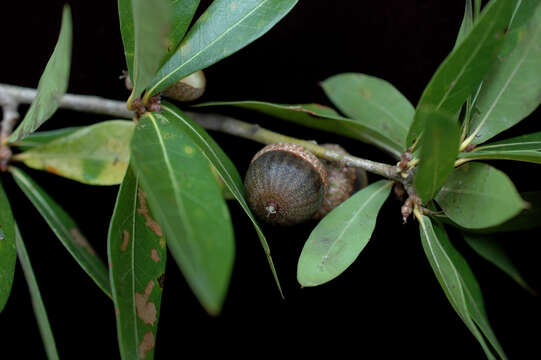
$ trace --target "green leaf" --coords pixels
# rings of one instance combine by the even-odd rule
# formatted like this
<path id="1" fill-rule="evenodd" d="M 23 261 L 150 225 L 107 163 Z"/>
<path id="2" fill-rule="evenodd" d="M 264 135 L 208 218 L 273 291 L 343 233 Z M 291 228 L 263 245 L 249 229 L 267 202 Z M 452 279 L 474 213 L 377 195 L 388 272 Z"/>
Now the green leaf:
<path id="1" fill-rule="evenodd" d="M 376 224 L 376 218 L 381 207 L 389 195 L 392 187 L 392 182 L 385 180 L 381 180 L 361 190 L 333 210 L 319 222 L 310 235 L 303 248 L 298 262 L 297 273 L 298 282 L 303 286 L 317 286 L 336 278 L 352 264 L 364 248 L 370 239 Z"/>
<path id="2" fill-rule="evenodd" d="M 169 12 L 171 19 L 171 28 L 167 29 L 166 44 L 167 54 L 170 55 L 176 48 L 184 36 L 199 4 L 200 0 L 169 0 Z M 130 79 L 132 79 L 133 69 L 135 40 L 134 39 L 134 24 L 132 6 L 132 0 L 118 0 L 119 17 L 120 23 L 120 28 L 125 51 L 125 55 Z"/>
<path id="3" fill-rule="evenodd" d="M 94 185 L 110 185 L 119 184 L 123 179 L 129 160 L 129 144 L 133 133 L 134 123 L 130 121 L 120 120 L 111 120 L 102 122 L 89 126 L 81 128 L 67 135 L 50 142 L 14 156 L 14 160 L 21 161 L 31 168 L 48 171 L 54 174 L 84 183 Z"/>
<path id="4" fill-rule="evenodd" d="M 535 294 L 531 287 L 529 287 L 516 267 L 506 253 L 503 246 L 503 242 L 500 240 L 491 238 L 486 236 L 470 234 L 465 233 L 464 238 L 467 244 L 479 255 L 497 267 L 509 276 L 526 290 L 533 294 Z"/>
<path id="5" fill-rule="evenodd" d="M 473 18 L 473 11 L 472 4 L 471 0 L 466 0 L 465 7 L 465 11 L 464 15 L 456 40 L 454 50 L 458 47 L 471 31 L 474 23 Z"/>
<path id="6" fill-rule="evenodd" d="M 167 50 L 168 55 L 172 55 L 184 37 L 187 31 L 201 0 L 169 0 L 170 4 L 171 19 L 172 27 L 167 36 L 168 45 Z"/>
<path id="7" fill-rule="evenodd" d="M 517 2 L 514 13 L 509 26 L 509 31 L 512 31 L 527 24 L 531 20 L 532 16 L 535 12 L 536 7 L 541 3 L 541 0 L 522 0 Z"/>
<path id="8" fill-rule="evenodd" d="M 47 314 L 35 276 L 32 267 L 31 262 L 18 228 L 16 228 L 16 245 L 18 258 L 24 273 L 24 274 L 32 301 L 33 308 L 47 356 L 49 360 L 59 359 L 54 338 Z"/>
<path id="9" fill-rule="evenodd" d="M 421 109 L 425 106 L 433 106 L 435 111 L 442 110 L 451 114 L 457 113 L 466 100 L 477 87 L 496 60 L 503 42 L 505 29 L 508 24 L 512 14 L 515 0 L 493 0 L 485 8 L 482 15 L 468 35 L 447 57 L 440 66 L 425 89 L 418 104 L 417 109 Z M 406 145 L 410 146 L 421 133 L 424 128 L 424 118 L 417 111 L 407 137 Z"/>
<path id="10" fill-rule="evenodd" d="M 153 82 L 152 87 L 148 92 L 148 96 L 153 95 L 191 74 L 213 64 L 239 50 L 264 34 L 269 30 L 283 17 L 288 13 L 297 2 L 297 0 L 215 0 L 193 25 L 188 33 L 176 51 L 160 70 Z"/>
<path id="11" fill-rule="evenodd" d="M 447 237 L 444 229 L 438 224 L 433 225 L 429 217 L 423 216 L 420 220 L 420 229 L 422 244 L 428 260 L 446 296 L 456 312 L 481 345 L 488 359 L 496 359 L 484 338 L 484 334 L 501 357 L 505 360 L 505 355 L 494 336 L 486 318 L 482 297 L 478 283 L 465 260 L 454 248 Z"/>
<path id="12" fill-rule="evenodd" d="M 464 162 L 474 160 L 509 160 L 527 162 L 541 164 L 541 152 L 532 150 L 510 150 L 506 151 L 477 151 L 466 153 L 461 153 L 459 156 L 460 160 L 458 161 Z"/>
<path id="13" fill-rule="evenodd" d="M 426 124 L 421 142 L 420 162 L 418 168 L 414 181 L 414 187 L 418 195 L 425 204 L 433 198 L 444 184 L 453 170 L 458 151 L 460 139 L 459 128 L 454 118 L 446 114 L 439 112 L 426 111 L 419 115 L 425 117 L 424 123 Z"/>
<path id="14" fill-rule="evenodd" d="M 167 239 L 167 245 L 190 286 L 201 303 L 209 313 L 216 314 L 220 312 L 227 290 L 233 265 L 234 251 L 233 229 L 227 206 L 210 168 L 207 159 L 194 141 L 174 122 L 159 113 L 148 113 L 138 121 L 131 144 L 132 162 L 147 197 L 150 208 L 163 228 Z"/>
<path id="15" fill-rule="evenodd" d="M 14 271 L 16 260 L 16 248 L 15 223 L 11 209 L 11 207 L 1 182 L 0 183 L 0 312 L 4 309 L 11 291 L 14 275 Z"/>
<path id="16" fill-rule="evenodd" d="M 486 144 L 476 147 L 474 151 L 504 151 L 527 150 L 541 150 L 541 132 L 538 132 L 507 139 L 491 143 Z"/>
<path id="17" fill-rule="evenodd" d="M 71 255 L 83 269 L 94 281 L 102 290 L 106 295 L 111 296 L 108 272 L 107 268 L 86 239 L 81 233 L 77 226 L 71 217 L 45 192 L 26 174 L 21 170 L 10 166 L 9 170 L 12 174 L 17 184 L 33 204 Z"/>
<path id="18" fill-rule="evenodd" d="M 265 253 L 276 284 L 283 298 L 283 295 L 279 280 L 271 255 L 270 248 L 262 231 L 258 224 L 245 199 L 244 192 L 244 186 L 240 175 L 232 162 L 219 146 L 208 134 L 204 129 L 190 119 L 172 104 L 166 102 L 162 102 L 162 106 L 163 114 L 183 130 L 197 145 L 212 165 L 211 170 L 216 171 L 223 180 L 223 183 L 238 202 L 252 222 Z"/>
<path id="19" fill-rule="evenodd" d="M 541 226 L 541 222 L 538 221 L 541 217 L 541 192 L 523 192 L 519 194 L 525 201 L 527 205 L 521 213 L 501 224 L 487 228 L 477 229 L 468 229 L 454 222 L 446 217 L 439 217 L 444 222 L 469 233 L 482 234 L 487 234 L 528 230 L 537 228 Z"/>
<path id="20" fill-rule="evenodd" d="M 381 79 L 363 74 L 351 73 L 345 73 L 336 75 L 325 80 L 322 84 L 323 89 L 332 102 L 348 117 L 369 126 L 383 136 L 400 146 L 404 151 L 406 137 L 415 112 L 414 106 L 390 83 Z"/>
<path id="21" fill-rule="evenodd" d="M 37 95 L 22 121 L 17 128 L 7 140 L 12 143 L 16 142 L 27 136 L 33 132 L 53 115 L 59 106 L 60 101 L 67 89 L 69 77 L 71 58 L 72 36 L 72 24 L 70 7 L 66 5 L 63 11 L 62 25 L 59 37 L 57 43 L 53 52 L 40 79 L 37 91 Z"/>
<path id="22" fill-rule="evenodd" d="M 134 60 L 135 48 L 133 16 L 132 4 L 132 0 L 118 0 L 118 8 L 120 28 L 121 35 L 124 47 L 124 52 L 129 75 L 131 80 L 133 81 L 133 76 L 134 72 L 133 68 Z"/>
<path id="23" fill-rule="evenodd" d="M 525 118 L 537 108 L 541 102 L 541 82 L 537 80 L 541 75 L 541 6 L 538 6 L 532 19 L 528 26 L 521 27 L 508 34 L 506 42 L 516 43 L 514 49 L 497 63 L 485 81 L 477 100 L 475 114 L 471 121 L 471 129 L 469 135 L 473 144 L 480 144 L 516 124 Z"/>
<path id="24" fill-rule="evenodd" d="M 84 127 L 81 126 L 74 127 L 67 127 L 65 128 L 47 131 L 43 131 L 35 132 L 20 141 L 14 144 L 19 150 L 25 151 L 33 148 L 38 146 L 46 144 L 63 137 L 69 135 L 74 132 Z"/>
<path id="25" fill-rule="evenodd" d="M 116 312 L 118 341 L 122 359 L 133 359 L 137 358 L 152 359 L 158 323 L 163 284 L 165 273 L 166 255 L 166 242 L 161 228 L 154 219 L 147 204 L 146 196 L 139 185 L 139 181 L 129 168 L 120 187 L 115 208 L 108 233 L 108 258 L 111 265 L 110 277 L 113 297 Z"/>
<path id="26" fill-rule="evenodd" d="M 211 102 L 197 105 L 198 107 L 217 106 L 232 106 L 244 108 L 256 111 L 304 126 L 342 135 L 375 145 L 388 152 L 398 159 L 403 150 L 402 146 L 383 135 L 378 130 L 371 127 L 370 123 L 363 123 L 342 117 L 333 110 L 327 107 L 318 104 L 286 105 L 255 101 L 239 101 L 235 102 Z"/>
<path id="27" fill-rule="evenodd" d="M 218 173 L 223 180 L 223 184 L 240 205 L 253 224 L 266 256 L 280 294 L 283 296 L 282 290 L 271 255 L 269 246 L 265 237 L 244 197 L 244 186 L 241 177 L 233 163 L 216 142 L 209 135 L 206 131 L 180 111 L 177 107 L 167 102 L 163 102 L 162 105 L 163 114 L 183 130 L 201 150 L 211 164 L 211 170 Z"/>
<path id="28" fill-rule="evenodd" d="M 171 15 L 170 11 L 169 0 L 156 0 L 152 1 L 144 0 L 132 0 L 133 25 L 134 47 L 133 70 L 132 76 L 133 82 L 133 90 L 130 96 L 129 103 L 139 97 L 143 91 L 150 83 L 158 71 L 167 53 L 168 40 L 167 38 L 168 30 L 171 29 Z"/>
<path id="29" fill-rule="evenodd" d="M 510 179 L 502 172 L 488 165 L 480 163 L 467 163 L 454 170 L 435 199 L 449 218 L 461 226 L 470 229 L 479 229 L 498 225 L 513 217 L 526 207 L 526 203 L 521 198 Z"/>

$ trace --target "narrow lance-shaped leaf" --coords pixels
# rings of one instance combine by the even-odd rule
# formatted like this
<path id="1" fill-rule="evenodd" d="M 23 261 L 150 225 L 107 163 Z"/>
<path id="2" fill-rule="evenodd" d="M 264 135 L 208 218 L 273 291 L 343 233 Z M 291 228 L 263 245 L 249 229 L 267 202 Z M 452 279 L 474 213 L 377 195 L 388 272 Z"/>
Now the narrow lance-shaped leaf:
<path id="1" fill-rule="evenodd" d="M 14 160 L 21 161 L 31 168 L 48 171 L 54 174 L 84 183 L 94 185 L 110 185 L 119 184 L 123 179 L 129 160 L 129 144 L 133 133 L 134 123 L 130 121 L 120 120 L 111 120 L 102 122 L 86 127 L 81 128 L 67 135 L 50 142 L 14 156 Z"/>
<path id="2" fill-rule="evenodd" d="M 138 358 L 149 359 L 153 358 L 163 285 L 165 276 L 166 244 L 162 229 L 154 219 L 147 203 L 146 196 L 132 170 L 128 169 L 120 188 L 108 235 L 108 258 L 111 265 L 110 274 L 112 293 L 116 311 L 118 341 L 122 359 L 133 359 Z"/>
<path id="3" fill-rule="evenodd" d="M 321 220 L 310 235 L 303 248 L 298 262 L 297 275 L 298 282 L 303 286 L 316 286 L 327 282 L 337 277 L 353 263 L 369 241 L 376 224 L 377 215 L 381 207 L 389 195 L 392 187 L 392 182 L 385 180 L 380 180 L 361 190 L 337 207 Z"/>
<path id="4" fill-rule="evenodd" d="M 385 136 L 378 130 L 371 127 L 371 124 L 353 120 L 342 117 L 332 109 L 318 104 L 286 105 L 255 101 L 240 101 L 236 102 L 217 102 L 207 103 L 196 105 L 201 107 L 214 106 L 232 106 L 244 108 L 256 111 L 304 126 L 342 135 L 375 145 L 388 152 L 398 159 L 403 149 L 401 145 Z"/>
<path id="5" fill-rule="evenodd" d="M 421 141 L 420 161 L 414 181 L 414 187 L 418 195 L 425 204 L 433 198 L 444 184 L 453 170 L 458 151 L 460 138 L 459 129 L 455 120 L 447 114 L 440 112 L 433 112 L 430 111 L 421 113 L 425 118 L 426 116 L 424 134 Z"/>
<path id="6" fill-rule="evenodd" d="M 55 48 L 40 79 L 37 91 L 37 95 L 21 123 L 8 139 L 11 143 L 16 142 L 27 136 L 34 131 L 54 114 L 58 107 L 61 99 L 67 89 L 69 77 L 71 58 L 72 36 L 72 26 L 71 13 L 69 7 L 65 5 L 63 13 L 62 24 L 60 34 Z"/>
<path id="7" fill-rule="evenodd" d="M 418 104 L 417 109 L 421 109 L 425 106 L 433 106 L 435 110 L 442 110 L 451 114 L 457 113 L 468 97 L 477 87 L 497 58 L 499 49 L 503 42 L 505 29 L 509 22 L 514 8 L 515 0 L 494 0 L 486 6 L 480 18 L 468 35 L 460 44 L 442 63 L 425 89 Z M 408 146 L 412 145 L 415 139 L 420 136 L 424 126 L 424 118 L 417 112 L 408 134 L 406 144 Z"/>
<path id="8" fill-rule="evenodd" d="M 133 69 L 132 79 L 133 89 L 129 101 L 130 102 L 138 98 L 157 73 L 162 62 L 167 52 L 167 33 L 171 26 L 171 21 L 169 4 L 169 0 L 156 0 L 152 1 L 144 0 L 131 0 L 132 5 L 133 23 L 134 48 Z"/>
<path id="9" fill-rule="evenodd" d="M 14 144 L 19 150 L 25 151 L 38 146 L 46 144 L 63 137 L 69 135 L 74 132 L 82 128 L 82 126 L 78 126 L 74 127 L 68 127 L 54 130 L 34 132 L 25 138 L 18 142 Z"/>
<path id="10" fill-rule="evenodd" d="M 537 108 L 541 102 L 541 82 L 539 78 L 541 71 L 541 4 L 536 9 L 530 22 L 508 34 L 506 42 L 516 44 L 512 51 L 497 62 L 485 81 L 476 105 L 476 115 L 472 118 L 470 136 L 473 144 L 480 144 L 516 124 L 525 118 Z"/>
<path id="11" fill-rule="evenodd" d="M 107 268 L 85 237 L 81 233 L 77 226 L 71 217 L 45 192 L 26 174 L 21 170 L 11 166 L 9 170 L 12 174 L 17 184 L 33 204 L 71 255 L 107 296 L 111 297 L 108 272 Z"/>
<path id="12" fill-rule="evenodd" d="M 512 218 L 528 205 L 523 201 L 510 179 L 502 172 L 488 165 L 480 163 L 469 163 L 456 168 L 449 177 L 446 183 L 436 197 L 436 200 L 449 218 L 461 226 L 470 229 L 480 229 L 498 225 Z"/>
<path id="13" fill-rule="evenodd" d="M 16 260 L 16 256 L 15 223 L 12 212 L 11 207 L 4 189 L 0 181 L 0 312 L 3 310 L 8 300 L 11 291 L 14 275 L 14 271 Z"/>
<path id="14" fill-rule="evenodd" d="M 532 150 L 513 150 L 509 151 L 478 151 L 465 153 L 461 153 L 459 157 L 461 163 L 473 160 L 507 160 L 527 162 L 532 163 L 541 164 L 541 152 Z"/>
<path id="15" fill-rule="evenodd" d="M 215 0 L 193 25 L 188 33 L 176 51 L 164 65 L 159 72 L 153 82 L 152 87 L 148 92 L 148 96 L 153 95 L 166 88 L 192 73 L 205 68 L 213 64 L 237 51 L 263 35 L 275 25 L 278 21 L 288 13 L 297 2 L 297 0 Z"/>
<path id="16" fill-rule="evenodd" d="M 166 43 L 167 53 L 170 54 L 174 51 L 184 36 L 187 30 L 200 1 L 198 0 L 169 0 L 171 23 L 172 25 L 170 29 L 167 29 Z M 133 73 L 134 49 L 135 40 L 134 39 L 134 29 L 132 5 L 132 0 L 118 0 L 118 4 L 120 27 L 124 48 L 126 61 L 130 80 Z"/>
<path id="17" fill-rule="evenodd" d="M 475 148 L 474 151 L 487 151 L 494 152 L 498 151 L 533 150 L 541 150 L 541 132 L 537 132 L 535 133 L 527 134 L 495 142 L 484 144 Z"/>
<path id="18" fill-rule="evenodd" d="M 234 244 L 232 224 L 227 207 L 212 173 L 207 159 L 199 148 L 183 130 L 167 117 L 157 113 L 149 113 L 140 119 L 134 133 L 131 145 L 132 162 L 147 197 L 149 206 L 162 228 L 167 239 L 167 245 L 190 286 L 201 303 L 209 313 L 216 314 L 220 312 L 227 290 L 232 269 L 234 254 Z"/>
<path id="19" fill-rule="evenodd" d="M 333 76 L 323 81 L 322 86 L 326 94 L 335 105 L 347 116 L 364 124 L 370 124 L 371 128 L 398 145 L 404 150 L 406 137 L 415 112 L 414 106 L 390 83 L 381 79 L 363 74 L 351 73 L 345 73 Z"/>
<path id="20" fill-rule="evenodd" d="M 502 239 L 498 239 L 476 234 L 464 233 L 463 235 L 466 243 L 479 255 L 492 264 L 497 267 L 511 278 L 518 284 L 526 290 L 535 295 L 535 292 L 526 282 L 513 262 L 506 253 Z"/>
<path id="21" fill-rule="evenodd" d="M 457 37 L 455 44 L 455 50 L 466 37 L 470 32 L 473 27 L 473 9 L 471 0 L 466 0 L 465 5 L 465 10 L 463 18 Z"/>
<path id="22" fill-rule="evenodd" d="M 472 309 L 475 305 L 473 297 L 481 294 L 477 291 L 479 286 L 471 288 L 475 291 L 473 293 L 468 289 L 468 285 L 471 285 L 470 279 L 468 284 L 465 283 L 462 273 L 453 259 L 454 255 L 449 254 L 449 247 L 452 247 L 443 228 L 437 224 L 434 226 L 429 217 L 423 216 L 419 219 L 422 245 L 428 260 L 447 298 L 459 316 L 481 345 L 488 359 L 496 359 L 487 343 L 474 322 L 475 317 L 472 313 Z M 470 276 L 471 270 L 466 275 Z"/>
<path id="23" fill-rule="evenodd" d="M 517 5 L 514 11 L 513 16 L 510 22 L 509 31 L 512 31 L 525 25 L 531 20 L 532 16 L 535 12 L 536 8 L 541 2 L 541 0 L 520 0 L 522 1 L 517 1 Z"/>
<path id="24" fill-rule="evenodd" d="M 270 267 L 276 283 L 282 297 L 283 295 L 278 277 L 271 255 L 269 246 L 264 235 L 247 203 L 244 196 L 244 186 L 240 176 L 236 168 L 232 162 L 219 146 L 208 134 L 204 129 L 190 119 L 172 104 L 164 102 L 162 105 L 162 109 L 165 116 L 175 123 L 196 143 L 212 165 L 214 170 L 219 174 L 225 186 L 233 196 L 239 203 L 251 221 L 256 231 L 266 255 Z"/>
<path id="25" fill-rule="evenodd" d="M 17 255 L 25 276 L 32 302 L 33 309 L 35 314 L 39 329 L 48 359 L 53 360 L 59 359 L 54 338 L 45 307 L 43 302 L 38 284 L 33 271 L 29 256 L 18 228 L 16 228 L 16 239 Z"/>

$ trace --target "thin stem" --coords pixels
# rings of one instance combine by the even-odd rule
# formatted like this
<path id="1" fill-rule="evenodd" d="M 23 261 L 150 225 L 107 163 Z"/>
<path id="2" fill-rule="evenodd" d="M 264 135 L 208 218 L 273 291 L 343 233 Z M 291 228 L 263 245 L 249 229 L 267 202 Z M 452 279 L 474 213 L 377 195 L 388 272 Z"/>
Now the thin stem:
<path id="1" fill-rule="evenodd" d="M 403 183 L 407 182 L 409 178 L 403 178 L 396 166 L 377 162 L 334 151 L 323 147 L 311 142 L 287 136 L 265 129 L 255 124 L 251 124 L 218 114 L 212 114 L 185 112 L 189 117 L 205 129 L 223 132 L 232 135 L 241 137 L 265 144 L 287 142 L 301 145 L 318 157 L 326 160 L 339 162 L 347 166 L 360 168 L 372 173 Z M 66 94 L 60 101 L 60 108 L 130 119 L 135 115 L 127 109 L 125 102 L 106 99 L 94 96 Z M 18 103 L 31 103 L 36 95 L 36 90 L 22 87 L 0 84 L 0 95 L 10 96 Z"/>

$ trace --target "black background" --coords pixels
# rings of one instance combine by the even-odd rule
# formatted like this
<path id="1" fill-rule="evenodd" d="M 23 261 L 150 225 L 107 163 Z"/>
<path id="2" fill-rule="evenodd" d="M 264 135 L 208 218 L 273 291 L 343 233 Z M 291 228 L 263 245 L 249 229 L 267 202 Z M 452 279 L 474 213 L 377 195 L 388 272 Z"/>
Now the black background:
<path id="1" fill-rule="evenodd" d="M 384 206 L 371 241 L 353 265 L 336 280 L 316 288 L 300 289 L 296 279 L 296 261 L 314 222 L 290 230 L 265 228 L 286 297 L 281 301 L 253 227 L 236 203 L 229 203 L 236 234 L 236 261 L 230 288 L 221 316 L 214 318 L 207 315 L 191 293 L 173 261 L 169 258 L 156 351 L 156 359 L 180 358 L 191 352 L 202 358 L 217 351 L 224 355 L 324 355 L 340 358 L 347 354 L 367 358 L 416 358 L 420 359 L 485 358 L 480 347 L 449 305 L 422 251 L 416 223 L 401 224 L 400 202 L 392 197 Z M 317 83 L 340 72 L 362 72 L 389 80 L 415 105 L 435 69 L 451 49 L 462 18 L 463 1 L 357 1 L 303 0 L 267 35 L 227 59 L 207 69 L 208 89 L 202 100 L 262 100 L 283 103 L 329 103 Z M 3 177 L 35 269 L 62 359 L 118 358 L 113 304 L 84 274 L 8 176 Z M 115 1 L 72 1 L 74 40 L 70 93 L 93 94 L 120 100 L 129 96 L 118 77 L 125 67 Z M 0 28 L 2 39 L 0 82 L 35 87 L 57 39 L 63 1 L 17 1 L 2 5 Z M 482 287 L 491 325 L 511 359 L 540 359 L 541 314 L 539 297 L 532 297 L 507 277 L 478 257 L 454 235 L 456 247 L 467 257 Z M 102 257 L 106 259 L 106 234 L 118 187 L 90 187 L 41 172 L 27 170 L 70 213 Z M 12 295 L 0 319 L 0 344 L 3 352 L 16 351 L 19 358 L 45 358 L 22 272 L 18 267 Z M 293 126 L 249 112 L 234 112 L 238 117 L 290 135 L 325 142 L 338 142 L 353 154 L 380 161 L 391 162 L 389 157 L 373 147 L 347 139 Z M 539 231 L 504 235 L 508 249 L 529 282 L 540 291 L 539 265 Z M 251 157 L 262 145 L 221 134 L 212 134 L 244 174 Z M 520 191 L 538 190 L 540 170 L 534 165 L 498 162 L 493 165 L 509 173 Z M 89 124 L 108 118 L 60 110 L 42 129 Z M 539 111 L 503 136 L 541 130 Z M 202 1 L 202 9 L 210 2 Z"/>

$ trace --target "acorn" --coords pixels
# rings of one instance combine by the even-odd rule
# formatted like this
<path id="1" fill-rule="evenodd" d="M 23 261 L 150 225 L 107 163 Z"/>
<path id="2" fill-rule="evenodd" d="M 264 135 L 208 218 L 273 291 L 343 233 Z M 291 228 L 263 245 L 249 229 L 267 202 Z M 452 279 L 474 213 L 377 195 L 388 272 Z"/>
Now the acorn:
<path id="1" fill-rule="evenodd" d="M 351 196 L 355 192 L 367 185 L 367 179 L 366 172 L 361 169 L 347 166 L 338 162 L 334 162 L 322 160 L 327 170 L 328 178 L 328 186 L 321 206 L 312 218 L 317 219 L 322 219 L 331 211 Z M 347 154 L 347 152 L 340 146 L 336 144 L 323 144 L 321 146 L 340 153 Z"/>
<path id="2" fill-rule="evenodd" d="M 182 102 L 193 101 L 202 96 L 206 88 L 206 78 L 203 72 L 200 70 L 180 80 L 163 91 L 161 94 L 166 97 Z M 133 86 L 127 72 L 124 72 L 121 78 L 123 78 L 125 82 L 125 86 L 129 91 L 133 90 Z"/>
<path id="3" fill-rule="evenodd" d="M 310 219 L 320 208 L 327 186 L 327 172 L 322 162 L 313 154 L 299 145 L 287 143 L 267 145 L 254 156 L 249 166 L 245 179 L 245 188 L 247 200 L 250 207 L 259 218 L 271 224 L 282 225 L 294 225 Z"/>
<path id="4" fill-rule="evenodd" d="M 197 99 L 202 96 L 205 90 L 206 86 L 206 79 L 204 73 L 200 70 L 184 78 L 171 86 L 162 92 L 163 96 L 179 101 L 184 102 L 189 101 L 193 101 Z"/>

